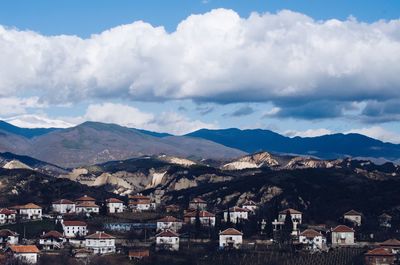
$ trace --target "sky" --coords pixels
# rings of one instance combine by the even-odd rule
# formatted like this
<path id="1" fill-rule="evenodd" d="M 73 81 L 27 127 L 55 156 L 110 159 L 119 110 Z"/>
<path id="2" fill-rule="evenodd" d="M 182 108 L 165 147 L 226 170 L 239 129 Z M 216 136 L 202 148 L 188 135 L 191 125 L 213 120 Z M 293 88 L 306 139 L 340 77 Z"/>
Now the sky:
<path id="1" fill-rule="evenodd" d="M 335 0 L 283 0 L 279 1 L 233 0 L 158 0 L 135 1 L 125 0 L 1 0 L 0 5 L 0 118 L 18 126 L 27 127 L 70 127 L 87 120 L 114 123 L 126 126 L 181 135 L 202 128 L 216 128 L 269 129 L 290 136 L 315 136 L 333 133 L 360 133 L 385 141 L 400 143 L 400 0 Z"/>

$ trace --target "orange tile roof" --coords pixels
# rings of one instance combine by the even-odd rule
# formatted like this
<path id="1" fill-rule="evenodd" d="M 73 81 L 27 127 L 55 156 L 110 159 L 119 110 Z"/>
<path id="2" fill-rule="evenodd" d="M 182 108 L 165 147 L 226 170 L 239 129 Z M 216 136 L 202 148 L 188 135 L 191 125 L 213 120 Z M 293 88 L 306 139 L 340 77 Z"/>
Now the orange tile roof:
<path id="1" fill-rule="evenodd" d="M 131 257 L 141 258 L 145 257 L 149 257 L 150 255 L 150 253 L 148 249 L 139 249 L 137 250 L 129 250 L 129 252 L 128 256 Z"/>
<path id="2" fill-rule="evenodd" d="M 389 239 L 379 244 L 382 246 L 395 246 L 400 247 L 400 241 L 396 239 Z"/>
<path id="3" fill-rule="evenodd" d="M 87 226 L 87 224 L 86 223 L 82 221 L 77 221 L 73 220 L 71 221 L 64 221 L 63 224 L 65 226 Z"/>
<path id="4" fill-rule="evenodd" d="M 322 234 L 313 229 L 307 229 L 303 231 L 300 235 L 300 236 L 304 236 L 308 238 L 313 238 L 318 236 L 322 236 Z"/>
<path id="5" fill-rule="evenodd" d="M 229 228 L 219 233 L 219 235 L 242 235 L 244 234 L 239 231 L 233 228 Z"/>
<path id="6" fill-rule="evenodd" d="M 91 197 L 86 195 L 85 195 L 77 199 L 75 200 L 77 201 L 95 201 L 97 200 Z"/>
<path id="7" fill-rule="evenodd" d="M 97 231 L 96 233 L 86 236 L 86 239 L 115 239 L 115 237 L 113 237 L 113 236 L 101 231 Z"/>
<path id="8" fill-rule="evenodd" d="M 179 234 L 176 233 L 168 229 L 169 230 L 166 230 L 156 235 L 156 237 L 179 237 Z"/>
<path id="9" fill-rule="evenodd" d="M 43 208 L 33 203 L 29 203 L 25 205 L 18 205 L 10 208 L 15 209 L 41 209 Z"/>
<path id="10" fill-rule="evenodd" d="M 56 231 L 52 230 L 54 231 L 50 231 L 45 234 L 40 237 L 42 238 L 62 238 L 64 237 L 60 232 Z"/>
<path id="11" fill-rule="evenodd" d="M 394 256 L 395 254 L 384 248 L 378 248 L 371 250 L 366 253 L 365 255 L 368 256 Z"/>
<path id="12" fill-rule="evenodd" d="M 38 248 L 34 245 L 10 245 L 10 248 L 12 252 L 17 253 L 38 253 L 40 252 Z"/>
<path id="13" fill-rule="evenodd" d="M 156 221 L 159 222 L 182 222 L 182 221 L 172 216 L 167 216 L 158 220 Z"/>
<path id="14" fill-rule="evenodd" d="M 339 225 L 333 229 L 332 232 L 353 232 L 355 231 L 351 228 L 345 225 Z"/>

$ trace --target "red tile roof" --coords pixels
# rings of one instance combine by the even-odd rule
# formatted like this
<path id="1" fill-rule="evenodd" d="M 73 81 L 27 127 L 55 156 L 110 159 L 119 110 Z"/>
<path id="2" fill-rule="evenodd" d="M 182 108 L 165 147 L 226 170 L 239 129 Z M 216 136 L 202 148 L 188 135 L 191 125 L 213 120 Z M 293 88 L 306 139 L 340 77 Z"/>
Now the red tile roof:
<path id="1" fill-rule="evenodd" d="M 0 209 L 0 214 L 8 215 L 15 214 L 16 214 L 16 211 L 4 208 L 2 209 Z"/>
<path id="2" fill-rule="evenodd" d="M 77 206 L 76 204 L 76 207 L 92 207 L 99 208 L 99 206 L 93 202 L 91 201 L 85 201 L 81 203 L 80 202 Z"/>
<path id="3" fill-rule="evenodd" d="M 122 203 L 124 202 L 116 198 L 110 198 L 105 201 L 108 203 Z"/>
<path id="4" fill-rule="evenodd" d="M 289 211 L 290 214 L 301 214 L 303 213 L 299 211 L 291 208 L 290 208 L 280 211 L 280 214 L 285 214 Z"/>
<path id="5" fill-rule="evenodd" d="M 366 253 L 365 255 L 368 256 L 394 256 L 395 254 L 384 248 L 378 248 L 371 250 Z"/>
<path id="6" fill-rule="evenodd" d="M 156 237 L 179 237 L 179 234 L 176 233 L 168 229 L 169 230 L 166 230 L 156 235 Z"/>
<path id="7" fill-rule="evenodd" d="M 113 236 L 101 231 L 97 231 L 96 233 L 86 236 L 86 239 L 115 239 L 115 237 L 113 237 Z"/>
<path id="8" fill-rule="evenodd" d="M 129 257 L 140 258 L 149 257 L 150 255 L 150 253 L 148 249 L 140 249 L 136 250 L 129 250 L 129 254 L 128 255 Z"/>
<path id="9" fill-rule="evenodd" d="M 81 197 L 75 200 L 78 201 L 93 201 L 93 202 L 97 200 L 89 196 L 85 195 Z"/>
<path id="10" fill-rule="evenodd" d="M 353 232 L 355 231 L 351 228 L 345 225 L 339 225 L 333 229 L 332 232 Z"/>
<path id="11" fill-rule="evenodd" d="M 156 221 L 159 222 L 182 222 L 182 221 L 172 216 L 167 216 L 158 220 Z"/>
<path id="12" fill-rule="evenodd" d="M 352 216 L 361 216 L 361 213 L 354 210 L 351 210 L 347 212 L 343 215 L 347 216 L 345 215 Z"/>
<path id="13" fill-rule="evenodd" d="M 219 235 L 242 235 L 244 234 L 239 231 L 233 228 L 229 228 L 219 233 Z"/>
<path id="14" fill-rule="evenodd" d="M 229 211 L 232 212 L 249 212 L 250 210 L 243 208 L 241 208 L 236 206 L 234 207 L 229 208 Z"/>
<path id="15" fill-rule="evenodd" d="M 211 213 L 207 211 L 199 211 L 199 216 L 202 217 L 215 217 L 215 214 Z M 196 212 L 198 211 L 190 211 L 192 212 L 187 212 L 185 215 L 185 217 L 196 217 Z"/>
<path id="16" fill-rule="evenodd" d="M 301 236 L 305 236 L 307 238 L 313 238 L 318 236 L 322 236 L 322 234 L 313 229 L 307 229 L 303 231 L 300 235 Z"/>
<path id="17" fill-rule="evenodd" d="M 382 246 L 395 246 L 400 247 L 400 241 L 396 239 L 390 239 L 385 241 L 379 244 Z"/>
<path id="18" fill-rule="evenodd" d="M 15 253 L 38 253 L 40 252 L 38 248 L 34 245 L 10 245 L 10 250 Z"/>
<path id="19" fill-rule="evenodd" d="M 61 199 L 56 201 L 55 201 L 51 204 L 75 204 L 75 203 L 69 200 L 65 199 Z"/>
<path id="20" fill-rule="evenodd" d="M 42 238 L 62 238 L 64 237 L 60 232 L 56 231 L 52 230 L 54 231 L 50 231 L 45 234 L 40 237 Z"/>
<path id="21" fill-rule="evenodd" d="M 18 235 L 17 233 L 12 231 L 8 229 L 4 229 L 0 230 L 0 237 L 16 236 Z"/>
<path id="22" fill-rule="evenodd" d="M 87 224 L 85 222 L 81 221 L 76 221 L 72 220 L 74 221 L 64 221 L 63 224 L 65 226 L 87 226 Z"/>
<path id="23" fill-rule="evenodd" d="M 41 209 L 43 208 L 33 203 L 29 203 L 25 205 L 18 205 L 10 208 L 15 209 Z"/>

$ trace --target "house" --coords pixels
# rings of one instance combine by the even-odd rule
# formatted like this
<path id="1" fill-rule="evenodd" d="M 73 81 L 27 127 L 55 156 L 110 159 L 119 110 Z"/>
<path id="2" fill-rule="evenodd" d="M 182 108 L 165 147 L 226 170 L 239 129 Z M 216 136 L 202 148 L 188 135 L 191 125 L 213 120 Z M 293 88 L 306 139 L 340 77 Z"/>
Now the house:
<path id="1" fill-rule="evenodd" d="M 16 211 L 19 216 L 24 220 L 37 220 L 42 219 L 42 207 L 39 206 L 33 203 L 29 203 L 25 205 L 13 206 L 11 209 Z"/>
<path id="2" fill-rule="evenodd" d="M 64 234 L 65 237 L 70 238 L 83 237 L 87 235 L 87 225 L 85 222 L 81 221 L 63 221 L 62 223 Z"/>
<path id="3" fill-rule="evenodd" d="M 76 205 L 75 209 L 77 214 L 89 214 L 93 213 L 94 214 L 98 214 L 100 209 L 100 208 L 98 205 L 91 201 L 85 201 L 87 202 L 82 202 Z"/>
<path id="4" fill-rule="evenodd" d="M 364 255 L 365 259 L 365 264 L 368 265 L 390 265 L 394 264 L 395 260 L 395 254 L 391 252 L 391 251 L 381 247 L 382 248 L 379 248 L 373 249 L 369 251 Z"/>
<path id="5" fill-rule="evenodd" d="M 148 258 L 150 255 L 149 249 L 132 249 L 134 250 L 129 250 L 128 254 L 128 258 L 131 260 L 140 260 L 146 258 Z"/>
<path id="6" fill-rule="evenodd" d="M 357 226 L 360 226 L 362 221 L 362 214 L 354 210 L 350 210 L 343 215 L 343 219 L 349 221 L 353 223 Z"/>
<path id="7" fill-rule="evenodd" d="M 151 198 L 147 196 L 144 196 L 140 194 L 136 195 L 129 195 L 129 208 L 132 209 L 133 212 L 138 212 L 149 211 L 155 209 L 155 205 L 151 203 Z"/>
<path id="8" fill-rule="evenodd" d="M 7 252 L 11 254 L 11 256 L 26 263 L 31 264 L 36 264 L 38 261 L 39 249 L 34 245 L 10 245 L 7 251 Z"/>
<path id="9" fill-rule="evenodd" d="M 96 201 L 97 200 L 89 196 L 85 195 L 75 200 L 75 203 L 78 204 L 85 202 L 90 202 L 95 203 Z"/>
<path id="10" fill-rule="evenodd" d="M 206 210 L 207 206 L 207 202 L 202 199 L 198 197 L 193 199 L 189 202 L 189 209 L 198 210 L 196 209 L 202 210 Z"/>
<path id="11" fill-rule="evenodd" d="M 2 229 L 1 231 L 0 229 L 0 248 L 4 248 L 9 244 L 14 244 L 12 245 L 18 244 L 19 239 L 19 235 L 16 233 L 10 230 L 6 229 Z"/>
<path id="12" fill-rule="evenodd" d="M 124 204 L 123 201 L 120 200 L 115 198 L 110 198 L 106 200 L 106 204 L 108 212 L 111 213 L 119 213 L 123 212 L 124 208 Z"/>
<path id="13" fill-rule="evenodd" d="M 17 212 L 15 210 L 5 209 L 7 208 L 3 208 L 1 209 L 0 210 L 0 224 L 16 223 L 16 216 Z"/>
<path id="14" fill-rule="evenodd" d="M 199 215 L 200 223 L 204 226 L 215 226 L 215 220 L 216 222 L 215 214 L 211 213 L 207 211 L 202 210 L 197 214 Z M 195 224 L 196 221 L 197 211 L 188 211 L 184 216 L 184 222 L 190 224 Z"/>
<path id="15" fill-rule="evenodd" d="M 380 227 L 386 228 L 390 228 L 391 227 L 392 217 L 392 216 L 386 213 L 381 214 L 378 218 L 378 219 Z"/>
<path id="16" fill-rule="evenodd" d="M 288 214 L 290 214 L 293 226 L 292 235 L 294 236 L 298 236 L 299 234 L 298 226 L 302 223 L 302 212 L 296 210 L 291 208 L 279 212 L 278 217 L 278 219 L 276 219 L 272 222 L 273 228 L 274 231 L 278 231 L 281 230 L 285 223 L 287 213 Z"/>
<path id="17" fill-rule="evenodd" d="M 400 254 L 400 241 L 396 239 L 389 239 L 379 244 L 382 247 L 388 249 L 390 249 L 393 253 Z"/>
<path id="18" fill-rule="evenodd" d="M 46 233 L 45 233 L 41 236 L 39 240 L 39 245 L 43 248 L 41 249 L 49 250 L 60 249 L 62 248 L 65 241 L 65 237 L 60 232 L 56 231 L 50 231 Z"/>
<path id="19" fill-rule="evenodd" d="M 347 226 L 343 225 L 340 225 L 336 227 L 331 231 L 331 236 L 332 246 L 344 246 L 353 245 L 355 241 L 355 233 L 353 229 Z"/>
<path id="20" fill-rule="evenodd" d="M 94 254 L 101 254 L 114 253 L 116 252 L 115 243 L 115 237 L 112 236 L 102 231 L 96 231 L 96 233 L 86 236 L 85 241 L 86 248 L 93 251 Z"/>
<path id="21" fill-rule="evenodd" d="M 182 221 L 172 216 L 167 216 L 158 220 L 157 221 L 157 231 L 165 230 L 169 229 L 175 232 L 178 232 L 182 227 Z"/>
<path id="22" fill-rule="evenodd" d="M 257 204 L 253 201 L 251 200 L 247 200 L 246 202 L 242 204 L 242 208 L 249 210 L 251 213 L 255 213 L 258 208 Z"/>
<path id="23" fill-rule="evenodd" d="M 227 222 L 228 222 L 228 218 L 230 221 L 232 223 L 237 223 L 243 220 L 247 220 L 248 218 L 248 214 L 250 211 L 250 210 L 238 207 L 234 206 L 236 207 L 229 208 L 229 210 L 225 210 L 224 213 L 224 221 Z M 228 217 L 229 215 L 229 218 Z"/>
<path id="24" fill-rule="evenodd" d="M 168 213 L 176 213 L 180 211 L 180 207 L 178 205 L 172 204 L 171 205 L 167 205 L 165 208 L 165 211 Z"/>
<path id="25" fill-rule="evenodd" d="M 173 231 L 171 230 L 166 230 L 156 235 L 156 250 L 160 250 L 177 251 L 179 250 L 179 235 Z"/>
<path id="26" fill-rule="evenodd" d="M 219 233 L 219 247 L 222 249 L 239 249 L 241 246 L 243 242 L 243 233 L 233 228 L 229 228 Z"/>
<path id="27" fill-rule="evenodd" d="M 52 208 L 53 212 L 59 213 L 62 214 L 71 213 L 75 212 L 75 210 L 76 204 L 73 202 L 69 200 L 65 199 L 60 199 L 60 200 L 52 202 Z"/>
<path id="28" fill-rule="evenodd" d="M 313 229 L 307 229 L 300 233 L 299 239 L 299 243 L 305 245 L 307 249 L 312 250 L 321 250 L 326 249 L 326 237 L 319 232 Z"/>

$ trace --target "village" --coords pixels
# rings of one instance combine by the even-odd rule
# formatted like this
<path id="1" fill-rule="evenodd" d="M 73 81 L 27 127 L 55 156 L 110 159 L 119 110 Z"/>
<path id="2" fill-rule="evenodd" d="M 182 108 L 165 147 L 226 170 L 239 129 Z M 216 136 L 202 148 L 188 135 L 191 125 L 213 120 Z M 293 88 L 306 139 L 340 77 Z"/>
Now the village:
<path id="1" fill-rule="evenodd" d="M 368 240 L 357 240 L 362 238 L 357 234 L 365 221 L 363 214 L 351 209 L 340 217 L 341 223 L 330 226 L 324 224 L 314 225 L 304 223 L 305 216 L 300 210 L 289 208 L 280 210 L 275 219 L 269 220 L 261 218 L 259 213 L 261 205 L 249 199 L 240 205 L 218 210 L 202 198 L 196 197 L 189 200 L 186 206 L 172 204 L 166 205 L 152 196 L 137 194 L 126 196 L 126 202 L 122 199 L 110 198 L 101 202 L 87 195 L 74 199 L 60 199 L 51 203 L 51 209 L 47 212 L 39 205 L 31 203 L 0 209 L 0 261 L 4 264 L 42 264 L 46 256 L 56 256 L 67 249 L 70 257 L 79 261 L 87 261 L 94 257 L 103 256 L 124 258 L 135 265 L 160 253 L 178 253 L 184 248 L 188 248 L 203 244 L 214 246 L 212 251 L 220 252 L 261 251 L 275 247 L 282 249 L 288 248 L 303 253 L 326 253 L 339 249 L 352 249 L 364 254 L 364 265 L 383 264 L 395 264 L 399 263 L 400 241 L 392 237 L 380 242 L 374 242 L 372 234 Z M 383 230 L 391 228 L 393 219 L 387 212 L 378 217 L 379 225 Z"/>

